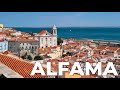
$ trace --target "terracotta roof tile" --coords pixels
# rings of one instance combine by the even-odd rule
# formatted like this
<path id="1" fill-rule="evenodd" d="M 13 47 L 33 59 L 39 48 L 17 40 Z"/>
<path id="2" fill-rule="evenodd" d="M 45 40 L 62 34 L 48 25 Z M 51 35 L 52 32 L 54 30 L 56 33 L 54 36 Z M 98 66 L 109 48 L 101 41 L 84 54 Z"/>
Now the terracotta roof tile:
<path id="1" fill-rule="evenodd" d="M 2 40 L 1 38 L 0 42 L 4 42 L 3 38 Z"/>
<path id="2" fill-rule="evenodd" d="M 18 42 L 40 42 L 38 40 L 32 39 L 19 39 Z"/>
<path id="3" fill-rule="evenodd" d="M 39 50 L 40 51 L 38 52 L 43 54 L 47 52 L 42 48 L 40 48 Z"/>
<path id="4" fill-rule="evenodd" d="M 88 76 L 86 75 L 80 77 L 83 78 L 95 78 L 95 76 L 89 75 Z"/>
<path id="5" fill-rule="evenodd" d="M 48 33 L 47 32 L 47 30 L 43 30 L 38 34 L 41 35 Z"/>
<path id="6" fill-rule="evenodd" d="M 12 53 L 8 51 L 4 51 L 6 52 L 3 52 L 3 54 L 12 54 Z"/>
<path id="7" fill-rule="evenodd" d="M 90 63 L 95 63 L 95 61 L 91 59 L 86 60 Z"/>
<path id="8" fill-rule="evenodd" d="M 7 35 L 3 32 L 0 32 L 0 35 Z"/>
<path id="9" fill-rule="evenodd" d="M 99 46 L 95 49 L 98 50 L 102 50 L 106 48 L 106 46 Z"/>
<path id="10" fill-rule="evenodd" d="M 32 70 L 34 66 L 35 65 L 28 62 L 17 59 L 7 56 L 0 54 L 0 62 L 7 66 L 19 74 L 25 78 L 46 78 L 49 76 L 43 76 L 39 74 L 35 74 L 34 76 L 30 76 Z M 45 73 L 46 71 L 46 69 L 44 68 Z"/>
<path id="11" fill-rule="evenodd" d="M 13 41 L 24 42 L 40 42 L 38 40 L 32 39 L 31 39 L 19 38 L 21 37 L 17 38 L 13 38 L 9 39 L 9 41 Z"/>
<path id="12" fill-rule="evenodd" d="M 77 57 L 71 57 L 71 61 L 72 60 L 76 61 L 77 59 Z"/>
<path id="13" fill-rule="evenodd" d="M 86 55 L 87 54 L 84 54 L 80 53 L 82 54 L 77 54 L 77 56 L 82 57 Z"/>
<path id="14" fill-rule="evenodd" d="M 52 52 L 51 48 L 47 47 L 48 48 L 39 48 L 39 53 L 45 54 L 46 53 L 52 53 Z"/>
<path id="15" fill-rule="evenodd" d="M 120 48 L 116 51 L 119 52 L 120 52 Z"/>
<path id="16" fill-rule="evenodd" d="M 119 49 L 116 47 L 108 47 L 106 49 L 110 50 L 111 51 L 115 51 Z"/>

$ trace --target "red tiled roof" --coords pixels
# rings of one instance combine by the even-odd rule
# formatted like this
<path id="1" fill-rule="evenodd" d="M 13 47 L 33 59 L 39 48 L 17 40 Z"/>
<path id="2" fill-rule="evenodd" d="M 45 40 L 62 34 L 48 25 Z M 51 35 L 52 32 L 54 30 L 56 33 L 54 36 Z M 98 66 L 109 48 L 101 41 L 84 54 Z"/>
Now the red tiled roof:
<path id="1" fill-rule="evenodd" d="M 22 42 L 40 42 L 38 40 L 30 39 L 20 39 L 17 41 Z"/>
<path id="2" fill-rule="evenodd" d="M 18 38 L 20 39 L 15 38 L 11 38 L 10 40 L 9 38 L 9 41 L 13 41 L 24 42 L 40 42 L 38 40 L 32 39 Z"/>
<path id="3" fill-rule="evenodd" d="M 71 57 L 71 61 L 72 60 L 76 61 L 77 59 L 77 57 Z"/>
<path id="4" fill-rule="evenodd" d="M 0 54 L 0 62 L 7 66 L 19 74 L 25 78 L 46 78 L 49 76 L 43 76 L 40 74 L 35 74 L 34 76 L 30 76 L 32 70 L 34 66 L 35 65 L 28 62 L 17 59 L 7 56 Z M 46 71 L 46 69 L 44 68 L 45 73 Z"/>
<path id="5" fill-rule="evenodd" d="M 95 76 L 91 75 L 83 75 L 85 76 L 81 76 L 81 78 L 95 78 Z"/>
<path id="6" fill-rule="evenodd" d="M 80 57 L 82 57 L 86 55 L 87 54 L 76 54 Z"/>
<path id="7" fill-rule="evenodd" d="M 118 55 L 120 55 L 120 52 L 117 52 Z"/>
<path id="8" fill-rule="evenodd" d="M 102 50 L 106 48 L 106 46 L 99 46 L 95 49 L 98 50 Z"/>
<path id="9" fill-rule="evenodd" d="M 6 52 L 3 52 L 3 54 L 12 54 L 12 53 L 8 51 L 4 51 Z"/>
<path id="10" fill-rule="evenodd" d="M 39 53 L 43 53 L 41 54 L 46 53 L 44 49 L 42 48 L 40 48 L 39 51 Z"/>
<path id="11" fill-rule="evenodd" d="M 95 63 L 95 61 L 91 59 L 86 60 L 90 63 Z"/>
<path id="12" fill-rule="evenodd" d="M 3 32 L 0 32 L 0 35 L 7 35 Z"/>
<path id="13" fill-rule="evenodd" d="M 56 59 L 51 59 L 53 60 L 49 60 L 46 62 L 50 62 L 55 65 L 58 65 L 59 62 L 61 62 Z"/>
<path id="14" fill-rule="evenodd" d="M 120 48 L 116 51 L 119 52 L 120 52 Z"/>
<path id="15" fill-rule="evenodd" d="M 46 53 L 52 53 L 52 52 L 51 48 L 47 47 L 48 48 L 39 48 L 39 53 L 45 54 Z"/>
<path id="16" fill-rule="evenodd" d="M 2 40 L 1 38 L 0 42 L 4 42 L 3 38 Z"/>
<path id="17" fill-rule="evenodd" d="M 56 72 L 60 71 L 59 70 L 57 64 L 56 66 L 52 66 L 52 70 Z"/>
<path id="18" fill-rule="evenodd" d="M 79 46 L 76 46 L 77 49 L 79 49 L 83 46 L 77 45 Z"/>
<path id="19" fill-rule="evenodd" d="M 38 34 L 41 35 L 48 33 L 47 32 L 47 30 L 43 30 Z"/>
<path id="20" fill-rule="evenodd" d="M 56 46 L 61 48 L 59 49 L 62 49 L 62 46 L 60 45 Z"/>
<path id="21" fill-rule="evenodd" d="M 16 41 L 16 38 L 10 38 L 9 41 Z"/>
<path id="22" fill-rule="evenodd" d="M 116 65 L 120 65 L 120 61 L 118 59 L 115 63 Z"/>
<path id="23" fill-rule="evenodd" d="M 69 60 L 65 59 L 61 59 L 60 62 L 67 62 Z"/>
<path id="24" fill-rule="evenodd" d="M 92 49 L 94 49 L 96 47 L 88 46 Z"/>
<path id="25" fill-rule="evenodd" d="M 110 50 L 111 51 L 115 51 L 119 48 L 115 47 L 107 47 L 106 49 Z"/>

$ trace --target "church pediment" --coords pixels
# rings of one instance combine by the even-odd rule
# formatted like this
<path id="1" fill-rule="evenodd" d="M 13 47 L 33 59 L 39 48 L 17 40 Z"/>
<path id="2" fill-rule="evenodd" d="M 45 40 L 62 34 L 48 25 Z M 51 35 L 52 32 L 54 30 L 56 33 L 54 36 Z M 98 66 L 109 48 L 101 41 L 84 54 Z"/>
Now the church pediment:
<path id="1" fill-rule="evenodd" d="M 42 30 L 39 34 L 39 36 L 53 36 L 51 33 L 47 32 L 47 30 Z"/>
<path id="2" fill-rule="evenodd" d="M 50 33 L 48 32 L 41 35 L 42 36 L 54 36 Z"/>

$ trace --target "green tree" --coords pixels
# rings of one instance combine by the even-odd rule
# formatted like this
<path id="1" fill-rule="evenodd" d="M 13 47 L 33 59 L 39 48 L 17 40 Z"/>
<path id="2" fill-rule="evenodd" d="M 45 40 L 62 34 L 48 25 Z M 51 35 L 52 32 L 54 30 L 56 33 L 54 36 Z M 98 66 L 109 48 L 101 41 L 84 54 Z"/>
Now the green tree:
<path id="1" fill-rule="evenodd" d="M 23 59 L 26 59 L 26 56 L 24 55 L 20 57 Z"/>
<path id="2" fill-rule="evenodd" d="M 27 57 L 27 53 L 26 53 L 22 56 L 21 57 L 22 59 L 26 59 Z"/>
<path id="3" fill-rule="evenodd" d="M 62 57 L 68 56 L 67 55 L 67 54 L 63 54 Z"/>
<path id="4" fill-rule="evenodd" d="M 30 55 L 28 55 L 27 58 L 28 60 L 32 60 L 32 56 Z"/>
<path id="5" fill-rule="evenodd" d="M 43 60 L 43 57 L 41 56 L 36 56 L 35 55 L 34 60 Z"/>
<path id="6" fill-rule="evenodd" d="M 59 45 L 64 42 L 63 41 L 61 38 L 57 38 L 57 44 Z"/>

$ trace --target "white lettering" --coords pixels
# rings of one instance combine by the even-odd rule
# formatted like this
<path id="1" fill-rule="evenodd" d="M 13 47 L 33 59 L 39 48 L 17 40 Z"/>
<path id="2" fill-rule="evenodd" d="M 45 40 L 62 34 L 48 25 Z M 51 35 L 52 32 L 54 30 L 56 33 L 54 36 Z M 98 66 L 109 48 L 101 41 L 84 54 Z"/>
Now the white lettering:
<path id="1" fill-rule="evenodd" d="M 51 72 L 51 62 L 47 62 L 47 75 L 57 75 L 57 72 Z"/>
<path id="2" fill-rule="evenodd" d="M 63 68 L 64 65 L 69 65 L 69 62 L 59 62 L 59 75 L 63 75 L 63 71 L 68 71 L 68 68 Z"/>
<path id="3" fill-rule="evenodd" d="M 70 73 L 70 75 L 74 75 L 72 74 L 77 73 L 81 75 L 84 75 L 84 73 L 81 68 L 79 62 L 75 62 Z M 79 70 L 76 70 L 76 66 L 78 69 Z"/>
<path id="4" fill-rule="evenodd" d="M 102 74 L 102 70 L 100 69 L 102 69 L 101 64 L 101 62 L 98 62 L 98 63 L 94 69 L 92 67 L 90 63 L 88 62 L 86 62 L 86 75 L 90 75 L 90 74 L 89 70 L 90 72 L 91 70 L 92 74 L 95 74 L 98 69 L 98 75 L 101 75 Z"/>
<path id="5" fill-rule="evenodd" d="M 34 67 L 33 68 L 32 72 L 31 73 L 32 77 L 35 73 L 42 73 L 40 74 L 45 75 L 45 73 L 43 69 L 41 64 L 39 63 L 41 62 L 36 62 Z M 36 69 L 39 68 L 39 70 Z"/>
<path id="6" fill-rule="evenodd" d="M 118 74 L 112 62 L 110 62 L 106 65 L 108 66 L 106 67 L 104 72 L 103 75 L 107 75 L 109 73 L 113 73 L 114 75 L 118 75 Z M 111 68 L 113 70 L 108 70 Z"/>

